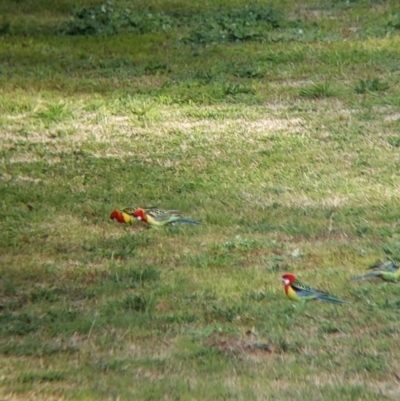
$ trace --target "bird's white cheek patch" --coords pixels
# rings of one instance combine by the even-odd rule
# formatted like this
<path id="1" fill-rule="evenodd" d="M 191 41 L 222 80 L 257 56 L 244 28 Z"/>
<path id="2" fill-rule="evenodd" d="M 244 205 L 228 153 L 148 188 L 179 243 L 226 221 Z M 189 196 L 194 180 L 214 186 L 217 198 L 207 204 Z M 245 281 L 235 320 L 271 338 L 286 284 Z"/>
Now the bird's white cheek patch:
<path id="1" fill-rule="evenodd" d="M 140 221 L 141 220 L 142 220 L 140 216 L 136 217 L 136 219 Z"/>
<path id="2" fill-rule="evenodd" d="M 284 279 L 283 281 L 285 285 L 289 285 L 290 281 L 288 279 Z"/>

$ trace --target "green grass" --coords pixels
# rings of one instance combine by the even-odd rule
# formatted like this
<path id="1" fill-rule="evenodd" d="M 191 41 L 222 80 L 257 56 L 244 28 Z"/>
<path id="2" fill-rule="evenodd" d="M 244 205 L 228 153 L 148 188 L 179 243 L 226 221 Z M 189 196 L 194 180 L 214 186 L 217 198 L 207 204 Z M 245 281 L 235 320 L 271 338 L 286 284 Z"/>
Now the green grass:
<path id="1" fill-rule="evenodd" d="M 102 1 L 57 1 L 50 11 L 46 1 L 21 1 L 0 4 L 0 136 L 0 399 L 127 400 L 381 400 L 398 400 L 400 286 L 382 282 L 351 283 L 347 281 L 378 259 L 400 257 L 399 199 L 400 93 L 398 60 L 400 55 L 397 1 L 344 1 L 270 2 L 220 1 L 214 5 L 201 2 L 166 1 L 110 3 L 104 23 L 96 23 L 81 36 L 70 30 L 83 28 L 104 13 Z M 179 209 L 187 216 L 203 222 L 202 226 L 178 226 L 148 230 L 139 224 L 127 227 L 108 220 L 113 208 L 132 205 L 149 205 Z M 352 304 L 339 306 L 319 303 L 293 306 L 285 297 L 279 276 L 290 271 L 311 285 L 325 289 Z"/>

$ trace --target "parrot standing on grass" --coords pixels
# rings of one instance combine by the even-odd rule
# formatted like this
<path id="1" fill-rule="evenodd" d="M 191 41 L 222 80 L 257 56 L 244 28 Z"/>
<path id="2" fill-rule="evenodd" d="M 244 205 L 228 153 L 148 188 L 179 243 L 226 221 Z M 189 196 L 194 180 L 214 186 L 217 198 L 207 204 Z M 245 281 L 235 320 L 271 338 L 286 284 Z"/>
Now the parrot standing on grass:
<path id="1" fill-rule="evenodd" d="M 284 289 L 287 297 L 293 301 L 299 302 L 297 301 L 320 300 L 335 303 L 343 303 L 347 302 L 319 290 L 314 289 L 298 281 L 293 274 L 286 274 L 282 276 L 282 281 L 284 284 Z"/>
<path id="2" fill-rule="evenodd" d="M 380 278 L 386 281 L 397 282 L 400 278 L 400 262 L 396 261 L 389 260 L 384 262 L 379 262 L 369 267 L 371 272 L 361 276 L 354 277 L 349 281 L 359 281 L 371 279 L 376 278 Z"/>
<path id="3" fill-rule="evenodd" d="M 150 225 L 155 226 L 163 226 L 168 224 L 181 223 L 194 224 L 198 225 L 201 224 L 200 222 L 190 219 L 182 217 L 182 215 L 179 211 L 175 210 L 163 210 L 156 208 L 150 208 L 146 209 L 142 208 L 137 208 L 131 215 L 137 220 L 142 221 Z"/>

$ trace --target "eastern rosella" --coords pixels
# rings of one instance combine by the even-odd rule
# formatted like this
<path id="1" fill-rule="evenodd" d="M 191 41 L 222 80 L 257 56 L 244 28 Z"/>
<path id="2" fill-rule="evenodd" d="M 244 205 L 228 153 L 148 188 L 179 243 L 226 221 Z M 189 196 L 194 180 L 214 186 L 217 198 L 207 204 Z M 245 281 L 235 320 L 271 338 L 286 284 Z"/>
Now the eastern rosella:
<path id="1" fill-rule="evenodd" d="M 163 210 L 156 208 L 150 208 L 146 209 L 142 208 L 137 208 L 131 215 L 136 219 L 142 221 L 150 225 L 155 226 L 163 226 L 169 224 L 179 223 L 196 224 L 202 224 L 194 220 L 182 217 L 181 213 L 176 210 Z"/>
<path id="2" fill-rule="evenodd" d="M 322 291 L 314 289 L 298 281 L 293 274 L 286 274 L 282 276 L 282 281 L 284 284 L 284 288 L 285 292 L 289 299 L 293 301 L 306 301 L 315 299 L 325 301 L 336 303 L 343 303 L 347 302 L 340 299 L 330 295 Z"/>
<path id="3" fill-rule="evenodd" d="M 359 281 L 371 279 L 376 278 L 381 278 L 386 281 L 397 282 L 400 278 L 400 262 L 396 261 L 389 260 L 384 262 L 379 262 L 369 267 L 370 270 L 372 270 L 371 272 L 361 276 L 353 277 L 350 281 Z"/>
<path id="4" fill-rule="evenodd" d="M 110 214 L 110 219 L 113 220 L 117 220 L 119 223 L 132 224 L 135 222 L 135 218 L 123 211 L 116 209 Z"/>

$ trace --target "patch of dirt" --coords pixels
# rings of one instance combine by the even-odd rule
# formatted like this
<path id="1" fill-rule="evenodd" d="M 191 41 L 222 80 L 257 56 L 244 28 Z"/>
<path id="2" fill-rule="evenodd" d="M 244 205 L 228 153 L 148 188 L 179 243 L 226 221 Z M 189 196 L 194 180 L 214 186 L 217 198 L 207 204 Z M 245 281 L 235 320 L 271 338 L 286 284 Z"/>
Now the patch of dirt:
<path id="1" fill-rule="evenodd" d="M 400 120 L 400 113 L 393 113 L 388 115 L 383 119 L 386 121 L 395 121 Z"/>

